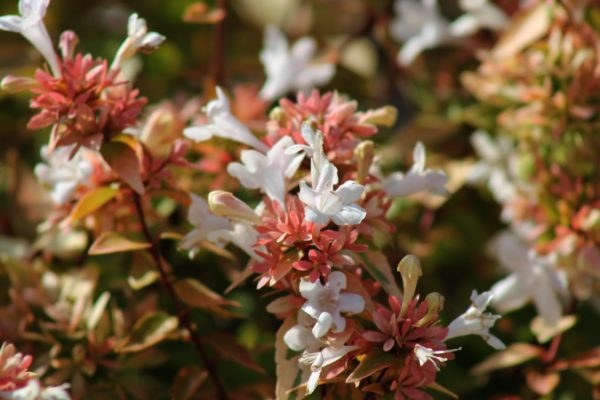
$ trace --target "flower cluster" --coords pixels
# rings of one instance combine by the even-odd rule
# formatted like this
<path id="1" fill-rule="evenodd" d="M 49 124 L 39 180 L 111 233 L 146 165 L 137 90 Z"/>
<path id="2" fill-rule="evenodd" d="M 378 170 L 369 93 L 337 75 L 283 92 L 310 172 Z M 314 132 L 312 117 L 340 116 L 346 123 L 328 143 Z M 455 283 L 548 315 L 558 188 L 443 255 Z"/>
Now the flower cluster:
<path id="1" fill-rule="evenodd" d="M 217 135 L 254 148 L 241 150 L 240 162 L 234 161 L 226 169 L 245 188 L 262 192 L 259 206 L 252 208 L 229 192 L 217 191 L 210 193 L 208 202 L 193 194 L 188 220 L 196 227 L 181 241 L 181 247 L 195 253 L 200 248 L 234 244 L 250 256 L 249 266 L 242 277 L 258 273 L 258 288 L 269 287 L 287 294 L 273 302 L 268 309 L 284 319 L 278 344 L 299 353 L 291 364 L 306 393 L 312 393 L 320 383 L 339 381 L 340 376 L 367 392 L 380 394 L 392 389 L 398 398 L 429 397 L 422 389 L 434 385 L 437 371 L 454 356 L 445 344 L 446 339 L 468 334 L 479 334 L 495 348 L 503 348 L 502 343 L 488 332 L 498 316 L 483 312 L 492 297 L 489 293 L 473 297 L 472 307 L 447 328 L 438 321 L 444 298 L 434 293 L 421 300 L 414 290 L 422 269 L 415 256 L 407 256 L 398 266 L 404 285 L 403 294 L 396 286 L 392 272 L 380 258 L 376 263 L 369 260 L 377 253 L 372 245 L 373 231 L 389 232 L 394 228 L 384 219 L 392 198 L 422 192 L 445 195 L 446 176 L 443 172 L 426 168 L 424 146 L 419 142 L 414 149 L 414 164 L 408 172 L 382 176 L 376 163 L 374 144 L 364 139 L 377 133 L 377 124 L 394 122 L 395 114 L 389 107 L 361 113 L 356 111 L 357 105 L 337 94 L 312 92 L 309 96 L 299 93 L 296 102 L 285 99 L 271 112 L 265 135 L 260 140 L 229 111 L 225 94 L 219 90 L 218 97 L 205 109 L 209 116 L 208 124 L 187 128 L 186 137 L 201 141 Z M 372 300 L 382 286 L 387 291 L 389 308 Z M 364 372 L 364 364 L 377 366 Z M 291 362 L 285 355 L 280 363 Z M 367 276 L 371 272 L 377 283 Z"/>
<path id="2" fill-rule="evenodd" d="M 517 44 L 509 38 L 518 36 L 523 25 L 513 24 L 492 50 L 484 56 L 477 71 L 463 74 L 463 84 L 477 97 L 479 114 L 494 116 L 479 120 L 480 131 L 473 136 L 472 142 L 481 160 L 475 168 L 473 179 L 486 180 L 495 198 L 503 207 L 502 218 L 510 224 L 514 237 L 509 239 L 507 234 L 497 240 L 505 250 L 510 249 L 508 267 L 520 276 L 513 275 L 497 285 L 498 299 L 503 298 L 500 309 L 507 310 L 517 308 L 531 297 L 548 325 L 556 325 L 561 314 L 560 297 L 565 298 L 565 274 L 572 295 L 580 299 L 589 298 L 600 289 L 600 237 L 599 222 L 600 192 L 597 155 L 600 150 L 600 140 L 595 132 L 598 128 L 598 89 L 600 82 L 598 51 L 600 36 L 587 16 L 595 6 L 590 2 L 549 3 L 540 1 L 521 11 L 519 17 L 526 24 L 535 22 L 536 33 Z M 528 282 L 536 286 L 527 290 Z"/>

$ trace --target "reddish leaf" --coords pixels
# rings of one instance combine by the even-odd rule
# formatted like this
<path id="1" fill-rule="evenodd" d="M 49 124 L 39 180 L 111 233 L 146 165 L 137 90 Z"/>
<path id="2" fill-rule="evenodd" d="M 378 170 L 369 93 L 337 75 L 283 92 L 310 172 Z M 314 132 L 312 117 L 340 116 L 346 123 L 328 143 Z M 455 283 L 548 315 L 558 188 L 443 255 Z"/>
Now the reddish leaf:
<path id="1" fill-rule="evenodd" d="M 125 143 L 118 141 L 109 142 L 103 143 L 100 151 L 103 158 L 115 173 L 129 186 L 140 195 L 144 194 L 145 190 L 141 174 L 139 162 L 135 150 Z"/>
<path id="2" fill-rule="evenodd" d="M 490 372 L 494 370 L 511 367 L 524 363 L 541 355 L 544 350 L 540 347 L 524 343 L 515 343 L 506 348 L 505 350 L 494 353 L 493 355 L 477 365 L 473 368 L 472 373 L 477 374 L 482 374 Z"/>
<path id="3" fill-rule="evenodd" d="M 549 394 L 553 391 L 560 381 L 560 376 L 557 372 L 551 373 L 543 374 L 535 370 L 529 370 L 526 374 L 527 384 L 531 390 L 540 395 L 544 396 Z"/>
<path id="4" fill-rule="evenodd" d="M 196 366 L 192 365 L 188 365 L 180 369 L 176 376 L 172 389 L 172 400 L 187 400 L 191 399 L 208 376 L 208 372 L 202 370 Z"/>
<path id="5" fill-rule="evenodd" d="M 215 352 L 221 356 L 224 359 L 230 360 L 249 369 L 259 373 L 265 373 L 264 369 L 252 359 L 247 349 L 239 344 L 236 338 L 233 336 L 223 332 L 220 332 L 206 337 L 205 340 L 214 348 Z"/>
<path id="6" fill-rule="evenodd" d="M 201 308 L 220 314 L 230 316 L 234 316 L 235 314 L 221 307 L 224 306 L 239 306 L 239 303 L 225 298 L 215 292 L 200 282 L 194 279 L 188 278 L 176 282 L 174 286 L 177 294 L 181 300 L 190 306 Z"/>
<path id="7" fill-rule="evenodd" d="M 133 328 L 131 334 L 114 350 L 123 353 L 141 351 L 153 346 L 168 337 L 178 326 L 178 319 L 163 312 L 158 312 L 145 315 L 137 321 Z"/>

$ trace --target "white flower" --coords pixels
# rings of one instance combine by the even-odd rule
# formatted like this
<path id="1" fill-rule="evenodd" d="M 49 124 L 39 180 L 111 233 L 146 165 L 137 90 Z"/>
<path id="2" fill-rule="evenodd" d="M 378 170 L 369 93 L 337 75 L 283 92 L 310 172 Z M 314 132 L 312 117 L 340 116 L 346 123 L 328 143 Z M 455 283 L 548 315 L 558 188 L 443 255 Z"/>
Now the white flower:
<path id="1" fill-rule="evenodd" d="M 316 388 L 323 368 L 334 363 L 342 358 L 351 351 L 355 350 L 358 346 L 348 346 L 344 345 L 340 347 L 326 347 L 320 351 L 316 352 L 308 353 L 303 354 L 300 359 L 300 363 L 310 366 L 311 373 L 307 383 L 307 394 L 311 394 Z"/>
<path id="2" fill-rule="evenodd" d="M 320 132 L 313 133 L 310 127 L 305 124 L 302 129 L 302 133 L 309 146 L 299 145 L 290 147 L 289 153 L 301 151 L 311 155 L 311 172 L 312 188 L 308 186 L 306 182 L 300 182 L 299 198 L 305 205 L 305 218 L 310 221 L 325 224 L 331 220 L 338 225 L 357 225 L 366 217 L 366 211 L 356 204 L 364 190 L 363 186 L 351 180 L 346 181 L 334 191 L 333 187 L 338 184 L 338 170 L 326 157 L 322 148 L 323 140 Z"/>
<path id="3" fill-rule="evenodd" d="M 480 159 L 474 166 L 470 173 L 469 179 L 472 181 L 488 181 L 488 186 L 494 197 L 498 202 L 503 203 L 514 198 L 516 191 L 515 183 L 517 179 L 517 160 L 515 157 L 514 144 L 510 138 L 499 136 L 493 139 L 487 132 L 481 131 L 476 131 L 471 137 L 471 143 Z"/>
<path id="4" fill-rule="evenodd" d="M 35 166 L 34 173 L 40 182 L 51 187 L 51 197 L 55 204 L 62 205 L 67 203 L 77 188 L 88 183 L 93 171 L 93 164 L 86 157 L 86 150 L 80 149 L 70 158 L 75 146 L 71 146 L 62 146 L 50 151 L 48 146 L 42 146 L 40 153 L 45 163 L 39 163 Z"/>
<path id="5" fill-rule="evenodd" d="M 59 76 L 61 75 L 58 59 L 54 49 L 52 41 L 43 22 L 50 0 L 20 0 L 18 4 L 19 15 L 8 15 L 0 17 L 0 30 L 10 31 L 19 33 L 35 46 L 37 50 L 41 53 L 48 63 L 54 75 Z"/>
<path id="6" fill-rule="evenodd" d="M 508 22 L 508 18 L 503 11 L 488 0 L 460 0 L 459 5 L 466 12 L 464 14 L 451 23 L 450 30 L 453 35 L 459 37 L 469 36 L 475 33 L 480 29 L 485 28 L 496 31 L 504 30 Z"/>
<path id="7" fill-rule="evenodd" d="M 430 49 L 451 42 L 455 39 L 450 32 L 450 24 L 440 13 L 438 7 L 437 0 L 396 0 L 395 7 L 397 15 L 390 25 L 390 32 L 393 37 L 398 40 L 404 42 L 398 56 L 399 63 L 403 65 L 410 65 L 418 55 L 425 50 Z"/>
<path id="8" fill-rule="evenodd" d="M 420 366 L 421 366 L 430 361 L 439 372 L 439 363 L 447 362 L 448 358 L 440 356 L 446 354 L 460 350 L 460 348 L 454 349 L 439 350 L 435 350 L 416 344 L 413 351 L 418 361 Z"/>
<path id="9" fill-rule="evenodd" d="M 240 158 L 243 163 L 235 162 L 230 163 L 227 167 L 228 173 L 238 179 L 244 187 L 252 189 L 259 189 L 267 195 L 270 199 L 278 201 L 281 205 L 285 205 L 286 183 L 285 178 L 293 176 L 298 168 L 302 160 L 302 156 L 286 153 L 286 149 L 293 144 L 293 140 L 289 137 L 282 137 L 266 154 L 266 155 L 255 150 L 242 150 Z"/>
<path id="10" fill-rule="evenodd" d="M 347 284 L 345 275 L 339 271 L 334 271 L 329 275 L 327 283 L 323 286 L 319 280 L 312 282 L 305 277 L 300 281 L 299 288 L 301 295 L 307 300 L 303 305 L 301 309 L 310 316 L 317 320 L 312 330 L 312 332 L 315 338 L 323 337 L 332 327 L 334 332 L 339 333 L 345 330 L 346 322 L 340 313 L 360 314 L 364 309 L 365 303 L 363 298 L 357 294 L 349 293 L 341 293 Z"/>
<path id="11" fill-rule="evenodd" d="M 529 301 L 533 301 L 538 313 L 544 320 L 547 326 L 556 326 L 562 314 L 560 296 L 566 296 L 566 280 L 564 275 L 552 261 L 551 257 L 542 257 L 528 247 L 525 242 L 511 232 L 506 231 L 500 234 L 493 240 L 491 248 L 492 252 L 499 260 L 502 265 L 512 271 L 510 275 L 496 283 L 490 289 L 494 296 L 492 304 L 495 308 L 504 313 L 520 308 Z"/>
<path id="12" fill-rule="evenodd" d="M 128 37 L 119 48 L 112 65 L 112 68 L 121 67 L 124 62 L 138 52 L 150 53 L 156 50 L 165 39 L 164 36 L 155 32 L 148 32 L 146 20 L 134 13 L 129 17 L 128 24 Z"/>
<path id="13" fill-rule="evenodd" d="M 58 386 L 43 388 L 39 380 L 37 379 L 30 379 L 25 386 L 15 390 L 9 391 L 0 391 L 0 398 L 8 400 L 70 400 L 70 397 L 66 389 L 70 388 L 68 384 L 65 384 Z"/>
<path id="14" fill-rule="evenodd" d="M 267 79 L 260 92 L 261 97 L 268 100 L 273 100 L 291 91 L 301 91 L 326 84 L 331 79 L 335 72 L 335 66 L 330 63 L 322 63 L 316 64 L 312 62 L 316 51 L 316 43 L 314 39 L 309 37 L 304 37 L 298 40 L 290 49 L 288 42 L 282 32 L 274 26 L 266 26 L 264 34 L 264 47 L 260 54 L 260 59 L 266 71 Z"/>
<path id="15" fill-rule="evenodd" d="M 207 105 L 204 110 L 209 120 L 208 124 L 186 128 L 184 131 L 185 136 L 197 142 L 205 141 L 210 139 L 214 136 L 216 136 L 239 142 L 250 146 L 264 153 L 268 151 L 268 147 L 263 143 L 245 126 L 234 116 L 231 113 L 229 102 L 222 89 L 219 87 L 216 87 L 217 99 L 210 101 Z"/>
<path id="16" fill-rule="evenodd" d="M 445 339 L 446 340 L 461 336 L 474 334 L 480 336 L 492 347 L 497 350 L 505 348 L 505 345 L 496 337 L 488 331 L 501 316 L 487 312 L 484 312 L 492 299 L 494 295 L 490 292 L 484 292 L 480 295 L 474 290 L 471 295 L 471 304 L 467 311 L 452 321 L 448 327 L 448 333 Z"/>
<path id="17" fill-rule="evenodd" d="M 422 143 L 418 142 L 415 147 L 413 153 L 413 164 L 410 170 L 405 174 L 397 172 L 385 179 L 383 183 L 383 188 L 387 195 L 392 197 L 403 196 L 408 196 L 419 192 L 426 191 L 440 195 L 447 195 L 448 193 L 445 187 L 448 178 L 444 172 L 437 170 L 425 169 L 425 164 L 426 158 L 425 149 Z"/>
<path id="18" fill-rule="evenodd" d="M 231 242 L 244 251 L 250 256 L 256 259 L 261 259 L 256 253 L 253 247 L 258 237 L 258 233 L 250 224 L 242 222 L 232 222 L 225 218 L 215 215 L 210 211 L 208 203 L 202 198 L 194 194 L 190 194 L 192 202 L 188 210 L 188 220 L 195 227 L 180 241 L 180 248 L 190 251 L 190 257 L 194 257 L 203 241 L 207 241 L 220 247 L 222 247 Z"/>

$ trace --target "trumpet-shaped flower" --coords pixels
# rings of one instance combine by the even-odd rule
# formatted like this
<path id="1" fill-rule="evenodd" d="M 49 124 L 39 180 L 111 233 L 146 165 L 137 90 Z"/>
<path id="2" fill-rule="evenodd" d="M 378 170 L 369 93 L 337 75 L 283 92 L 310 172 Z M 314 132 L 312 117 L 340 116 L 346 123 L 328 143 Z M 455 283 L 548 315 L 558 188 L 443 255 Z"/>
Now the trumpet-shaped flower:
<path id="1" fill-rule="evenodd" d="M 492 242 L 491 251 L 497 257 L 502 265 L 512 271 L 510 275 L 494 284 L 490 290 L 494 296 L 491 304 L 502 313 L 508 312 L 519 308 L 531 300 L 534 304 L 538 313 L 548 326 L 556 326 L 562 314 L 562 308 L 560 299 L 566 292 L 566 279 L 549 257 L 542 257 L 532 250 L 518 237 L 514 234 L 509 232 L 503 232 Z"/>
<path id="2" fill-rule="evenodd" d="M 40 182 L 51 187 L 51 197 L 54 203 L 60 205 L 66 204 L 71 198 L 77 188 L 88 183 L 93 172 L 93 163 L 85 157 L 85 150 L 81 149 L 72 156 L 75 145 L 56 148 L 51 152 L 48 146 L 43 146 L 40 151 L 42 159 L 46 162 L 37 164 L 34 171 L 36 176 Z"/>
<path id="3" fill-rule="evenodd" d="M 389 176 L 383 183 L 383 188 L 387 195 L 392 197 L 401 196 L 408 196 L 420 192 L 426 191 L 440 195 L 448 195 L 445 185 L 448 179 L 445 173 L 441 171 L 425 168 L 426 155 L 425 148 L 422 143 L 418 142 L 415 147 L 413 153 L 413 164 L 410 170 L 405 174 L 397 172 Z"/>
<path id="4" fill-rule="evenodd" d="M 474 334 L 482 337 L 489 345 L 495 349 L 504 349 L 505 345 L 496 337 L 489 332 L 490 328 L 494 325 L 495 321 L 502 316 L 494 314 L 485 311 L 492 300 L 493 296 L 492 292 L 484 292 L 480 295 L 474 290 L 471 295 L 471 304 L 467 311 L 452 321 L 448 327 L 448 333 L 445 340 L 461 336 Z"/>
<path id="5" fill-rule="evenodd" d="M 221 88 L 216 87 L 217 99 L 210 101 L 207 105 L 204 110 L 209 120 L 209 124 L 189 127 L 184 130 L 184 135 L 189 138 L 197 142 L 205 141 L 210 139 L 214 136 L 220 137 L 248 145 L 264 153 L 268 152 L 268 147 L 263 143 L 245 126 L 231 113 L 229 101 Z"/>
<path id="6" fill-rule="evenodd" d="M 508 22 L 506 14 L 498 7 L 488 0 L 460 0 L 459 5 L 466 13 L 464 14 L 451 23 L 450 30 L 453 35 L 459 37 L 469 36 L 475 33 L 479 30 L 485 28 L 496 31 L 499 31 L 505 28 Z"/>
<path id="7" fill-rule="evenodd" d="M 334 271 L 329 275 L 327 283 L 324 286 L 319 280 L 312 282 L 308 279 L 304 278 L 300 281 L 299 288 L 301 294 L 307 301 L 302 307 L 303 311 L 316 320 L 316 322 L 312 329 L 312 333 L 316 339 L 322 337 L 333 328 L 334 332 L 339 333 L 344 331 L 347 323 L 340 313 L 359 314 L 364 310 L 365 302 L 361 296 L 351 293 L 341 293 L 342 290 L 346 288 L 347 281 L 345 275 L 339 271 Z"/>
<path id="8" fill-rule="evenodd" d="M 266 71 L 267 79 L 260 92 L 260 96 L 267 100 L 273 100 L 291 91 L 303 91 L 326 84 L 335 73 L 335 66 L 330 63 L 312 63 L 316 50 L 316 43 L 314 39 L 309 37 L 300 38 L 290 49 L 288 42 L 282 32 L 274 26 L 267 26 L 264 32 L 264 48 L 260 54 L 260 59 Z"/>
<path id="9" fill-rule="evenodd" d="M 344 345 L 340 347 L 326 347 L 319 351 L 310 353 L 303 354 L 300 359 L 300 363 L 306 365 L 310 366 L 311 373 L 307 382 L 307 394 L 311 394 L 316 388 L 323 368 L 332 364 L 340 360 L 350 352 L 356 349 L 356 346 L 348 346 Z"/>
<path id="10" fill-rule="evenodd" d="M 364 190 L 363 186 L 350 179 L 334 190 L 334 186 L 338 184 L 338 172 L 336 167 L 328 160 L 323 151 L 323 139 L 320 132 L 315 133 L 305 124 L 302 128 L 302 133 L 309 146 L 299 145 L 289 148 L 291 153 L 302 151 L 311 156 L 311 172 L 312 188 L 305 182 L 300 183 L 299 199 L 305 204 L 305 218 L 312 222 L 326 224 L 331 220 L 338 225 L 357 225 L 366 217 L 366 211 L 356 204 Z"/>
<path id="11" fill-rule="evenodd" d="M 446 43 L 451 42 L 455 39 L 451 34 L 449 22 L 442 16 L 438 8 L 437 0 L 396 0 L 395 5 L 397 16 L 392 22 L 390 28 L 391 35 L 396 39 L 404 43 L 398 55 L 398 61 L 403 65 L 409 65 L 425 50 L 433 48 Z"/>
<path id="12" fill-rule="evenodd" d="M 258 237 L 258 233 L 250 224 L 242 222 L 232 222 L 225 218 L 216 215 L 211 212 L 208 203 L 202 198 L 194 194 L 190 194 L 192 202 L 188 210 L 188 220 L 195 227 L 180 241 L 180 247 L 189 251 L 192 258 L 198 251 L 203 242 L 207 241 L 217 246 L 222 247 L 231 242 L 244 251 L 253 258 L 260 259 L 254 250 L 253 247 Z"/>
<path id="13" fill-rule="evenodd" d="M 283 339 L 286 344 L 291 350 L 298 351 L 307 350 L 307 352 L 313 352 L 318 350 L 322 343 L 312 334 L 312 325 L 314 324 L 314 320 L 307 314 L 303 311 L 299 309 L 297 316 L 298 323 L 290 328 L 285 334 Z"/>
<path id="14" fill-rule="evenodd" d="M 25 37 L 42 55 L 46 60 L 55 76 L 61 76 L 59 61 L 47 30 L 43 22 L 50 0 L 20 0 L 18 4 L 19 15 L 9 15 L 0 17 L 0 30 L 10 31 L 19 33 Z"/>
<path id="15" fill-rule="evenodd" d="M 285 149 L 293 144 L 293 140 L 289 137 L 282 137 L 266 154 L 266 155 L 255 150 L 245 150 L 241 152 L 241 163 L 235 162 L 229 164 L 227 168 L 228 173 L 235 177 L 241 182 L 244 187 L 252 189 L 259 189 L 267 195 L 270 199 L 278 201 L 282 206 L 285 205 L 286 183 L 284 178 L 293 176 L 298 168 L 302 160 L 302 156 L 295 155 L 286 153 Z"/>
<path id="16" fill-rule="evenodd" d="M 129 17 L 128 24 L 128 36 L 118 50 L 112 65 L 112 68 L 121 67 L 122 63 L 131 57 L 137 52 L 150 53 L 155 51 L 165 39 L 164 35 L 154 32 L 148 32 L 146 20 L 134 13 Z"/>

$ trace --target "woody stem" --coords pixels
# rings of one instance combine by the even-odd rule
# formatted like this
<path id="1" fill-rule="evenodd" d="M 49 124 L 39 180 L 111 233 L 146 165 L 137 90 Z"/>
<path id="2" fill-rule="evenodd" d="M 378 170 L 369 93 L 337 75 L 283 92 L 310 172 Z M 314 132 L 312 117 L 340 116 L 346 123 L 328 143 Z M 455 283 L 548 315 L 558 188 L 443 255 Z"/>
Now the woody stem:
<path id="1" fill-rule="evenodd" d="M 165 289 L 173 304 L 180 324 L 186 329 L 199 357 L 202 361 L 217 390 L 219 400 L 227 400 L 228 396 L 217 372 L 215 363 L 208 355 L 205 349 L 204 344 L 202 339 L 196 330 L 192 322 L 189 309 L 182 303 L 177 295 L 161 256 L 157 243 L 153 238 L 148 227 L 141 202 L 141 196 L 134 192 L 133 197 L 136 212 L 142 228 L 142 232 L 146 240 L 151 246 L 148 250 L 160 275 L 160 280 L 163 287 Z"/>

